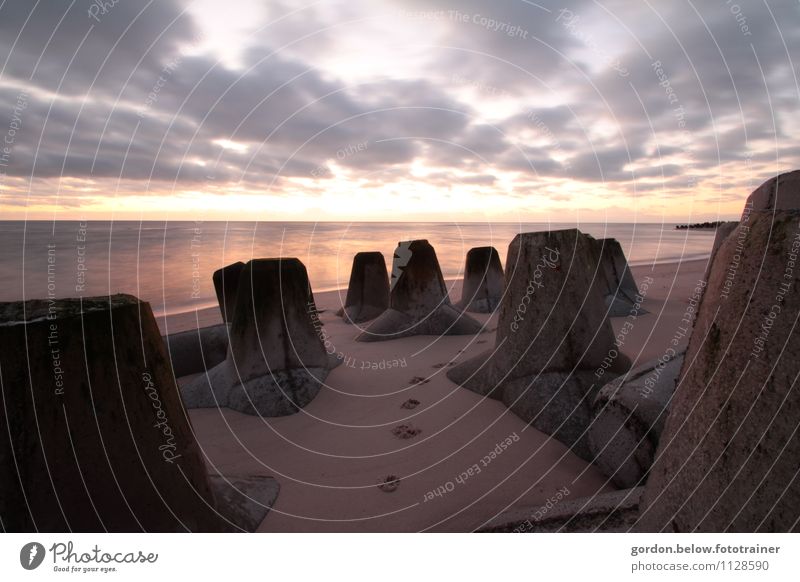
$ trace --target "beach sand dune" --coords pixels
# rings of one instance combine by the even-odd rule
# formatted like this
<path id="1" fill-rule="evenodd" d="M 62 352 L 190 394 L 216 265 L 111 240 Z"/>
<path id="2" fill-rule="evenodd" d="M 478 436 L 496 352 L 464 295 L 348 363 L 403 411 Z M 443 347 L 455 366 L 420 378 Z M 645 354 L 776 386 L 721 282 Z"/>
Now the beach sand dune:
<path id="1" fill-rule="evenodd" d="M 473 531 L 505 509 L 542 506 L 551 498 L 575 499 L 615 489 L 608 479 L 598 470 L 543 433 L 526 424 L 498 402 L 452 384 L 444 375 L 450 365 L 478 354 L 493 345 L 497 315 L 474 314 L 486 330 L 477 336 L 419 336 L 378 343 L 354 342 L 359 329 L 335 316 L 345 297 L 341 291 L 314 295 L 333 349 L 344 356 L 344 363 L 331 372 L 317 397 L 296 415 L 264 419 L 224 409 L 197 409 L 189 411 L 193 426 L 211 471 L 231 475 L 270 475 L 282 485 L 278 500 L 258 531 Z M 615 334 L 630 321 L 622 350 L 635 364 L 659 357 L 677 341 L 682 348 L 689 336 L 679 338 L 695 287 L 706 271 L 706 260 L 632 268 L 639 288 L 647 286 L 642 305 L 650 313 L 633 318 L 612 318 Z M 219 310 L 208 310 L 159 321 L 170 332 L 219 322 Z M 459 283 L 448 282 L 452 300 L 460 297 Z M 409 438 L 398 438 L 392 431 L 401 424 L 404 436 L 420 431 Z M 401 405 L 412 398 L 421 404 L 409 410 Z M 392 481 L 392 487 L 377 487 L 384 480 Z"/>

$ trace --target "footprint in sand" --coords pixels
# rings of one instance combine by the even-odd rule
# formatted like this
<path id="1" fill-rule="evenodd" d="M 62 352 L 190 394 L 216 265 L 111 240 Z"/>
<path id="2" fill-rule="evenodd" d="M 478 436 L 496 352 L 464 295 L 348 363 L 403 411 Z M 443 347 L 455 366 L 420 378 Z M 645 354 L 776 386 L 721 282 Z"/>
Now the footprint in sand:
<path id="1" fill-rule="evenodd" d="M 403 439 L 409 439 L 414 437 L 421 433 L 421 429 L 419 429 L 410 424 L 402 424 L 397 426 L 392 429 L 392 434 L 398 438 Z"/>
<path id="2" fill-rule="evenodd" d="M 426 378 L 418 376 L 414 376 L 410 381 L 409 384 L 412 384 L 419 385 L 428 383 L 430 380 Z"/>
<path id="3" fill-rule="evenodd" d="M 399 485 L 401 480 L 398 476 L 394 475 L 389 475 L 379 481 L 377 486 L 381 491 L 386 492 L 393 492 L 397 489 Z"/>
<path id="4" fill-rule="evenodd" d="M 457 362 L 453 361 L 449 361 L 451 362 L 435 364 L 433 367 L 435 368 L 439 368 L 450 367 L 457 365 Z"/>
<path id="5" fill-rule="evenodd" d="M 401 408 L 408 409 L 413 409 L 417 407 L 420 403 L 418 400 L 414 399 L 409 399 L 407 400 L 401 404 Z"/>

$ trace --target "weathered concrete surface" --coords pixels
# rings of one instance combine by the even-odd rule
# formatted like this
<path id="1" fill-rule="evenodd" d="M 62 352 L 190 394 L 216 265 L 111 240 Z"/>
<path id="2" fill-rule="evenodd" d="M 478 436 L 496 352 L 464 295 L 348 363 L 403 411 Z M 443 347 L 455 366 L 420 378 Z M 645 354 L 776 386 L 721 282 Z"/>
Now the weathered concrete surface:
<path id="1" fill-rule="evenodd" d="M 618 487 L 627 488 L 642 485 L 653 462 L 660 437 L 684 358 L 685 350 L 678 352 L 670 350 L 660 358 L 637 367 L 602 387 L 593 403 L 593 418 L 589 428 L 588 441 L 593 461 Z"/>
<path id="2" fill-rule="evenodd" d="M 228 322 L 232 321 L 236 302 L 235 302 L 238 291 L 239 278 L 245 266 L 243 262 L 237 262 L 219 269 L 213 273 L 212 278 L 223 322 Z"/>
<path id="3" fill-rule="evenodd" d="M 163 339 L 167 347 L 168 356 L 176 378 L 207 371 L 225 360 L 228 347 L 228 327 L 225 323 L 198 329 L 181 332 L 164 336 Z"/>
<path id="4" fill-rule="evenodd" d="M 571 500 L 567 497 L 550 504 L 534 508 L 524 509 L 514 509 L 502 514 L 477 531 L 488 533 L 589 533 L 594 532 L 617 533 L 630 531 L 636 520 L 640 500 L 643 490 L 642 486 L 593 496 Z"/>
<path id="5" fill-rule="evenodd" d="M 275 478 L 262 476 L 234 477 L 226 477 L 215 475 L 210 477 L 210 482 L 216 502 L 223 519 L 227 521 L 230 528 L 236 531 L 255 532 L 266 517 L 276 500 L 281 489 Z"/>
<path id="6" fill-rule="evenodd" d="M 504 276 L 499 255 L 496 249 L 491 247 L 478 247 L 470 249 L 466 256 L 461 300 L 456 304 L 457 308 L 465 311 L 481 313 L 491 313 L 499 306 L 504 290 Z"/>
<path id="7" fill-rule="evenodd" d="M 229 352 L 225 361 L 183 387 L 182 396 L 187 407 L 226 407 L 246 413 L 267 416 L 280 416 L 295 413 L 313 399 L 319 391 L 331 367 L 331 360 L 325 350 L 323 343 L 324 332 L 318 318 L 305 267 L 297 258 L 257 259 L 248 262 L 241 275 L 234 317 L 231 323 Z"/>
<path id="8" fill-rule="evenodd" d="M 777 176 L 768 180 L 751 193 L 746 202 L 741 220 L 746 221 L 750 212 L 789 210 L 795 210 L 800 209 L 800 169 Z"/>
<path id="9" fill-rule="evenodd" d="M 599 281 L 593 277 L 593 240 L 576 229 L 557 231 L 519 234 L 510 244 L 506 264 L 507 289 L 500 309 L 495 348 L 451 369 L 447 375 L 453 381 L 481 394 L 490 394 L 500 383 L 546 371 L 596 370 L 614 347 L 614 335 L 606 314 Z M 628 370 L 631 363 L 623 356 L 618 356 L 609 370 L 617 374 Z M 503 399 L 499 393 L 492 397 Z"/>
<path id="10" fill-rule="evenodd" d="M 589 447 L 587 430 L 592 420 L 592 403 L 601 386 L 593 372 L 576 371 L 571 373 L 567 372 L 549 372 L 510 381 L 504 385 L 502 402 L 518 416 L 539 430 L 552 436 L 569 447 L 573 452 L 590 463 L 594 459 Z"/>
<path id="11" fill-rule="evenodd" d="M 609 316 L 616 317 L 623 317 L 629 314 L 633 306 L 637 303 L 638 289 L 621 245 L 616 239 L 607 238 L 594 241 L 597 262 L 599 263 L 597 276 L 601 281 L 601 287 L 605 303 L 609 310 Z M 649 313 L 640 306 L 637 311 L 639 315 Z"/>
<path id="12" fill-rule="evenodd" d="M 715 239 L 712 247 L 711 256 L 709 262 L 712 262 L 722 243 L 736 228 L 740 223 L 736 221 L 727 221 L 718 226 L 715 232 Z"/>
<path id="13" fill-rule="evenodd" d="M 196 443 L 169 365 L 166 350 L 149 305 L 127 294 L 79 299 L 39 300 L 0 304 L 0 388 L 0 520 L 5 531 L 94 532 L 137 532 L 220 531 L 225 528 L 215 512 L 203 457 Z"/>
<path id="14" fill-rule="evenodd" d="M 343 307 L 337 314 L 348 322 L 356 324 L 365 322 L 376 318 L 389 307 L 389 279 L 383 254 L 379 252 L 360 252 L 354 256 L 345 303 Z"/>
<path id="15" fill-rule="evenodd" d="M 646 531 L 773 532 L 798 531 L 800 522 L 800 482 L 798 478 L 800 393 L 796 384 L 800 368 L 800 338 L 796 326 L 800 309 L 800 267 L 796 261 L 800 246 L 800 211 L 767 209 L 746 214 L 741 224 L 723 241 L 712 266 L 708 286 L 701 303 L 678 386 L 672 402 L 655 463 L 647 483 L 638 530 Z M 737 265 L 736 281 L 725 296 L 721 292 L 731 264 Z M 796 190 L 786 191 L 781 180 L 782 200 L 795 200 Z M 753 193 L 759 205 L 764 205 L 760 198 L 769 182 Z M 796 171 L 784 183 L 797 189 Z M 739 234 L 744 234 L 744 245 L 737 249 Z"/>
<path id="16" fill-rule="evenodd" d="M 709 277 L 711 268 L 715 257 L 724 240 L 734 231 L 739 224 L 739 222 L 733 221 L 728 221 L 718 226 L 715 232 L 715 237 L 714 241 L 708 262 L 708 266 L 704 278 L 707 281 Z"/>
<path id="17" fill-rule="evenodd" d="M 510 243 L 506 265 L 507 287 L 501 304 L 495 347 L 449 370 L 448 379 L 477 393 L 501 400 L 523 419 L 558 439 L 584 458 L 590 457 L 585 435 L 591 416 L 591 402 L 604 381 L 630 368 L 630 361 L 615 349 L 613 332 L 607 317 L 601 291 L 604 282 L 595 276 L 596 256 L 593 239 L 575 229 L 558 231 L 520 234 Z M 601 365 L 605 367 L 602 383 L 594 374 Z"/>
<path id="18" fill-rule="evenodd" d="M 365 342 L 383 341 L 416 335 L 467 335 L 479 333 L 482 329 L 480 323 L 455 308 L 450 301 L 434 248 L 425 239 L 399 243 L 395 252 L 391 283 L 390 307 L 367 327 L 355 340 Z"/>

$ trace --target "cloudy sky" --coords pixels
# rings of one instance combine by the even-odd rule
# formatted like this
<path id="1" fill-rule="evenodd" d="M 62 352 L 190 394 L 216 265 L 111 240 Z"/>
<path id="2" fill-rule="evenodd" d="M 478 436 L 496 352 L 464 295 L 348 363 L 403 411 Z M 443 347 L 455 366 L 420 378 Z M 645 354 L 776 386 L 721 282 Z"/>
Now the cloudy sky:
<path id="1" fill-rule="evenodd" d="M 680 221 L 738 217 L 746 194 L 768 177 L 800 165 L 799 117 L 800 4 L 795 0 L 634 0 L 441 0 L 258 1 L 254 0 L 121 0 L 113 1 L 0 0 L 0 181 L 2 218 L 87 218 L 315 220 Z"/>

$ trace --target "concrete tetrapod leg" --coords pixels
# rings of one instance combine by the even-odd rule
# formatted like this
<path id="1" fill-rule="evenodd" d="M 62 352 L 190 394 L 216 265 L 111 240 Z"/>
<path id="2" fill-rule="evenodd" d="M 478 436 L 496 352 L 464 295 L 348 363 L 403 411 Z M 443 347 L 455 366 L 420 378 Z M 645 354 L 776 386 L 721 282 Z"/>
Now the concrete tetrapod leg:
<path id="1" fill-rule="evenodd" d="M 718 226 L 715 232 L 715 237 L 711 252 L 708 260 L 708 264 L 704 278 L 707 281 L 710 274 L 712 264 L 716 255 L 724 240 L 735 230 L 739 223 L 735 221 L 728 221 Z"/>
<path id="2" fill-rule="evenodd" d="M 236 477 L 225 477 L 213 474 L 210 478 L 210 483 L 221 515 L 228 521 L 234 531 L 255 532 L 260 525 L 277 499 L 280 489 L 278 482 L 273 477 L 258 476 Z"/>
<path id="3" fill-rule="evenodd" d="M 221 531 L 228 528 L 215 509 L 203 458 L 194 438 L 173 377 L 162 340 L 149 305 L 127 294 L 80 299 L 38 300 L 0 304 L 0 387 L 0 522 L 5 531 L 94 532 L 140 532 Z"/>
<path id="4" fill-rule="evenodd" d="M 616 239 L 606 238 L 595 241 L 599 263 L 598 277 L 605 280 L 604 300 L 609 310 L 609 315 L 613 317 L 623 317 L 628 315 L 633 307 L 637 303 L 638 289 L 621 245 Z M 649 313 L 639 306 L 636 314 L 643 315 Z"/>
<path id="5" fill-rule="evenodd" d="M 228 347 L 228 327 L 225 323 L 212 326 L 171 334 L 163 338 L 167 348 L 169 358 L 176 378 L 206 371 L 225 360 Z"/>
<path id="6" fill-rule="evenodd" d="M 434 248 L 425 239 L 399 243 L 394 255 L 389 308 L 368 326 L 355 340 L 363 342 L 383 341 L 416 335 L 465 335 L 476 334 L 481 331 L 480 323 L 455 308 L 450 301 Z"/>
<path id="7" fill-rule="evenodd" d="M 709 262 L 713 262 L 713 259 L 723 242 L 736 228 L 740 223 L 736 221 L 727 221 L 718 226 L 715 232 L 715 239 L 713 244 Z"/>
<path id="8" fill-rule="evenodd" d="M 466 257 L 462 290 L 462 298 L 455 306 L 461 310 L 480 313 L 492 313 L 499 306 L 504 287 L 504 276 L 498 252 L 494 247 L 477 247 L 469 250 Z"/>
<path id="9" fill-rule="evenodd" d="M 230 345 L 226 360 L 201 377 L 196 378 L 182 388 L 182 396 L 187 407 L 227 407 L 244 413 L 265 416 L 281 416 L 295 413 L 311 401 L 320 390 L 335 358 L 329 358 L 322 341 L 324 333 L 318 323 L 317 314 L 305 267 L 297 258 L 250 260 L 242 271 L 230 333 Z"/>
<path id="10" fill-rule="evenodd" d="M 594 240 L 575 229 L 521 234 L 510 243 L 506 265 L 506 290 L 501 304 L 495 347 L 451 369 L 447 375 L 452 381 L 480 394 L 501 400 L 519 416 L 537 428 L 559 439 L 585 459 L 590 455 L 585 432 L 591 417 L 591 403 L 601 385 L 607 381 L 609 374 L 622 373 L 630 367 L 630 361 L 615 348 L 613 331 L 607 317 L 599 280 L 592 277 L 594 270 Z"/>
<path id="11" fill-rule="evenodd" d="M 213 273 L 212 278 L 218 303 L 222 316 L 223 322 L 231 322 L 235 308 L 235 301 L 237 294 L 240 275 L 245 265 L 241 262 L 237 262 L 219 269 Z"/>
<path id="12" fill-rule="evenodd" d="M 800 247 L 800 210 L 785 208 L 786 200 L 800 201 L 800 180 L 780 178 L 764 184 L 751 195 L 740 225 L 722 242 L 712 266 L 706 291 L 702 299 L 677 388 L 673 398 L 653 469 L 648 478 L 637 528 L 642 531 L 713 532 L 784 532 L 800 530 L 800 498 L 798 418 L 800 411 L 800 334 L 796 333 L 800 311 L 800 268 L 796 262 Z M 736 281 L 722 293 L 731 264 L 737 267 Z M 775 183 L 781 183 L 779 193 L 773 192 Z"/>
<path id="13" fill-rule="evenodd" d="M 383 254 L 379 252 L 360 252 L 354 256 L 345 303 L 342 309 L 336 314 L 349 322 L 356 324 L 371 320 L 377 317 L 389 307 L 389 279 Z"/>
<path id="14" fill-rule="evenodd" d="M 669 403 L 674 393 L 685 352 L 671 349 L 660 358 L 639 366 L 602 387 L 593 404 L 593 417 L 589 430 L 589 445 L 596 465 L 619 487 L 628 488 L 642 485 L 652 464 L 667 415 Z"/>
<path id="15" fill-rule="evenodd" d="M 769 179 L 751 193 L 746 203 L 741 219 L 746 222 L 749 212 L 788 210 L 795 210 L 800 209 L 800 170 L 794 170 Z"/>

